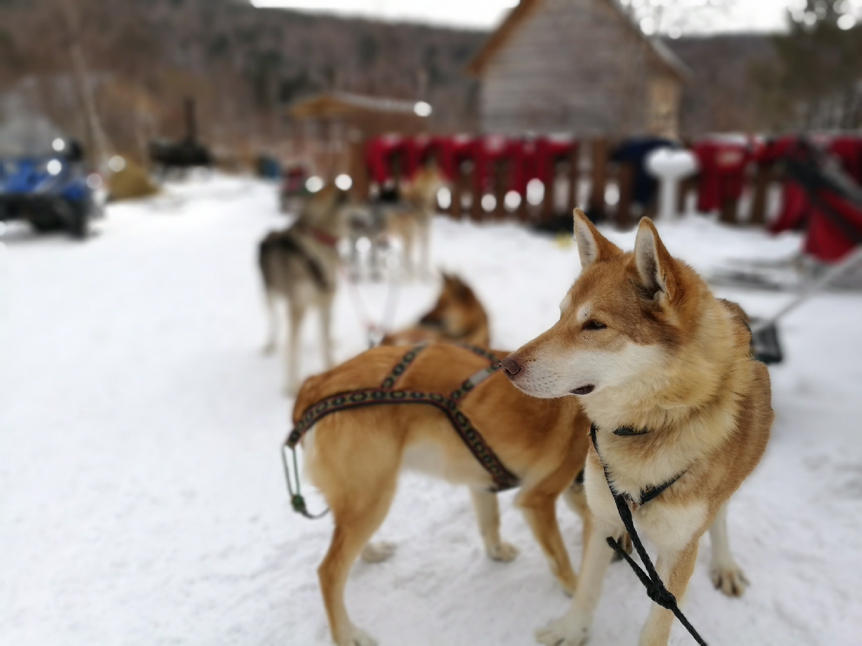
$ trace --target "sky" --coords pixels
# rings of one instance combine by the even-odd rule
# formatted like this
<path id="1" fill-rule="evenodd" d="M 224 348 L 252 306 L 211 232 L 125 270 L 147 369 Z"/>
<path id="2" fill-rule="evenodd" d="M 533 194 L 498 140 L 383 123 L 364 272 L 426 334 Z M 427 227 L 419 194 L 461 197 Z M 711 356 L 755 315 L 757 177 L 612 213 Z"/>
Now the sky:
<path id="1" fill-rule="evenodd" d="M 315 11 L 331 7 L 334 13 L 354 16 L 359 15 L 387 20 L 405 20 L 461 27 L 490 29 L 497 25 L 509 9 L 516 4 L 518 0 L 250 0 L 257 7 L 287 6 Z M 719 17 L 712 22 L 708 31 L 776 31 L 781 29 L 784 23 L 784 9 L 794 0 L 736 0 L 728 15 Z M 695 5 L 698 0 L 688 0 Z"/>

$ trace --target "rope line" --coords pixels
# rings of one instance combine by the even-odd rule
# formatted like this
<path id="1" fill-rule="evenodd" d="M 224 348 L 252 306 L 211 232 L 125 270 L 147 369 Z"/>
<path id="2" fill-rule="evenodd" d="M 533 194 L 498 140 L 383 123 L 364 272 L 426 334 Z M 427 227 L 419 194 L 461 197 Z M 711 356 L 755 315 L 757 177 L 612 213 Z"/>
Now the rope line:
<path id="1" fill-rule="evenodd" d="M 666 609 L 670 610 L 700 646 L 708 646 L 703 639 L 681 611 L 674 595 L 668 590 L 655 568 L 635 528 L 629 503 L 624 494 L 618 493 L 614 487 L 606 464 L 599 453 L 596 437 L 596 427 L 593 423 L 590 432 L 592 443 L 603 469 L 606 481 L 614 500 L 619 515 L 646 570 L 641 568 L 613 537 L 606 537 L 607 544 L 628 563 L 646 589 L 647 595 L 653 602 Z M 648 490 L 661 492 L 677 480 L 679 476 L 665 484 Z M 648 499 L 650 500 L 655 497 L 657 493 Z"/>

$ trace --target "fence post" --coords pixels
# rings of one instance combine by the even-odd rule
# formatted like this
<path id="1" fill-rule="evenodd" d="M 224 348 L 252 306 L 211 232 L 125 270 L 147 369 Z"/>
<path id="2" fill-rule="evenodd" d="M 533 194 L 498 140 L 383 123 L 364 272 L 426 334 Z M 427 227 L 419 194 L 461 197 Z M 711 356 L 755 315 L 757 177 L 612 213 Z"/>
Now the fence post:
<path id="1" fill-rule="evenodd" d="M 550 220 L 554 213 L 555 190 L 557 171 L 557 164 L 556 160 L 552 160 L 551 165 L 550 181 L 544 188 L 543 198 L 541 206 L 540 217 L 541 221 L 546 221 Z"/>
<path id="2" fill-rule="evenodd" d="M 571 214 L 578 205 L 579 162 L 579 145 L 575 141 L 569 160 L 569 186 L 568 191 L 567 214 Z"/>
<path id="3" fill-rule="evenodd" d="M 720 206 L 719 221 L 726 224 L 734 225 L 738 224 L 738 204 L 739 200 L 734 198 L 728 198 L 723 200 Z"/>
<path id="4" fill-rule="evenodd" d="M 506 191 L 506 173 L 509 162 L 505 158 L 496 161 L 494 165 L 494 194 L 496 203 L 495 208 L 495 216 L 498 221 L 506 217 L 506 212 L 504 204 L 504 200 Z"/>
<path id="5" fill-rule="evenodd" d="M 632 224 L 631 219 L 631 206 L 633 194 L 635 173 L 635 168 L 632 162 L 621 162 L 618 167 L 618 179 L 619 199 L 616 212 L 616 227 L 622 230 L 626 230 L 630 228 Z"/>
<path id="6" fill-rule="evenodd" d="M 455 175 L 452 185 L 451 200 L 451 215 L 455 220 L 460 220 L 463 215 L 462 211 L 463 177 L 462 163 L 456 161 L 454 169 Z"/>
<path id="7" fill-rule="evenodd" d="M 353 181 L 350 193 L 353 199 L 365 202 L 369 196 L 369 175 L 364 153 L 366 149 L 366 140 L 357 134 L 349 139 L 350 170 L 350 174 Z"/>
<path id="8" fill-rule="evenodd" d="M 754 189 L 749 220 L 749 224 L 761 227 L 765 225 L 766 219 L 767 198 L 769 184 L 772 177 L 773 165 L 768 162 L 759 162 L 757 166 Z"/>
<path id="9" fill-rule="evenodd" d="M 470 216 L 473 221 L 479 222 L 483 220 L 484 216 L 481 204 L 482 192 L 481 184 L 477 187 L 476 176 L 478 172 L 478 164 L 474 161 L 470 167 L 470 173 L 468 173 L 469 183 L 472 197 L 471 199 Z"/>
<path id="10" fill-rule="evenodd" d="M 592 175 L 591 190 L 589 202 L 589 210 L 596 215 L 600 216 L 605 213 L 605 192 L 607 177 L 608 140 L 604 138 L 597 138 L 592 143 Z"/>
<path id="11" fill-rule="evenodd" d="M 518 208 L 516 212 L 517 213 L 517 217 L 520 222 L 525 222 L 529 219 L 529 215 L 528 204 L 526 197 L 526 191 L 524 191 L 524 194 L 520 196 L 520 200 Z"/>

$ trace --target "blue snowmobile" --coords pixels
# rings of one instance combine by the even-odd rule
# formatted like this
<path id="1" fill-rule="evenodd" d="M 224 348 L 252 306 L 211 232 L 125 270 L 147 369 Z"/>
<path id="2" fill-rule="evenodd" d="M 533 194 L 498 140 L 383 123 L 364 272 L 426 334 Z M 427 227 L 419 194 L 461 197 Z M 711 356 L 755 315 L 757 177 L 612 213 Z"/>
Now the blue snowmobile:
<path id="1" fill-rule="evenodd" d="M 80 149 L 73 141 L 63 146 L 63 154 L 39 155 L 15 157 L 0 157 L 0 221 L 21 219 L 26 220 L 39 232 L 64 229 L 74 238 L 81 239 L 87 237 L 90 219 L 100 214 L 92 189 L 88 184 Z"/>

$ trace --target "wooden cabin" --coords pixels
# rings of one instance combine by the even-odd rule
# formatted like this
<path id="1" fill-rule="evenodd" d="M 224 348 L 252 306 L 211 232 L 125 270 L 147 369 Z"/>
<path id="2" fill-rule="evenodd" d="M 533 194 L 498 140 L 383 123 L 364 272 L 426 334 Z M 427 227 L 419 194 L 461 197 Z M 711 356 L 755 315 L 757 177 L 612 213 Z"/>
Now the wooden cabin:
<path id="1" fill-rule="evenodd" d="M 646 37 L 617 0 L 521 0 L 486 41 L 468 65 L 468 70 L 480 78 L 480 122 L 482 131 L 507 134 L 571 132 L 580 137 L 593 136 L 616 137 L 643 133 L 677 137 L 682 86 L 688 73 L 683 63 L 658 40 Z"/>

